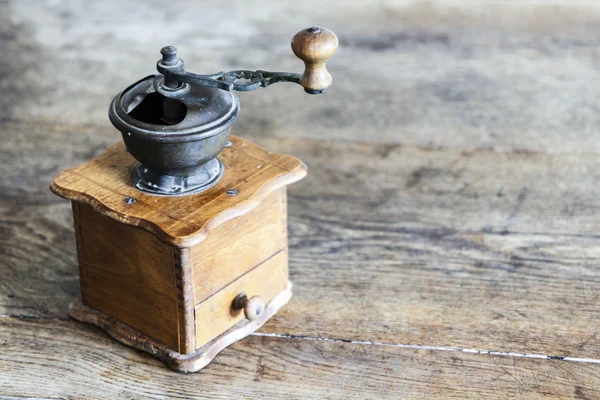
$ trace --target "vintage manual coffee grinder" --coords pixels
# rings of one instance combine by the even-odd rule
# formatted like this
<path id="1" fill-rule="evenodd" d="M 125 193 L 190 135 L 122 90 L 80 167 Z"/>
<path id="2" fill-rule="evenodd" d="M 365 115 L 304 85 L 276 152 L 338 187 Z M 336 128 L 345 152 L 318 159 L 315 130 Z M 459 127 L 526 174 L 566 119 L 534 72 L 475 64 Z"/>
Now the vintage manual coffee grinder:
<path id="1" fill-rule="evenodd" d="M 310 94 L 324 93 L 333 81 L 324 64 L 337 50 L 338 40 L 334 33 L 324 28 L 313 27 L 299 32 L 292 39 L 292 50 L 305 64 L 304 74 L 244 70 L 203 75 L 188 72 L 173 46 L 163 47 L 157 66 L 158 74 L 143 78 L 119 93 L 110 104 L 109 115 L 111 122 L 122 134 L 123 141 L 113 145 L 93 160 L 58 174 L 51 186 L 52 192 L 72 201 L 82 296 L 70 305 L 70 315 L 74 318 L 100 327 L 121 342 L 156 356 L 174 370 L 190 372 L 205 367 L 219 351 L 258 329 L 291 299 L 291 285 L 288 281 L 286 186 L 303 178 L 307 169 L 299 159 L 267 151 L 229 133 L 240 111 L 238 98 L 232 91 L 248 91 L 279 82 L 299 83 Z"/>

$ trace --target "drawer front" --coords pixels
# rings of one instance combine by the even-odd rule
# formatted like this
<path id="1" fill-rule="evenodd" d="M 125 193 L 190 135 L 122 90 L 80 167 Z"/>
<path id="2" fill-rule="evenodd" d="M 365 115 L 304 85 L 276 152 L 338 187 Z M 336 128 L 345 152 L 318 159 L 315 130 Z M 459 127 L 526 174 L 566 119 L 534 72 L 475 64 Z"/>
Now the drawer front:
<path id="1" fill-rule="evenodd" d="M 288 280 L 287 250 L 281 250 L 273 256 L 237 279 L 195 307 L 196 325 L 196 348 L 199 348 L 245 318 L 243 310 L 235 311 L 232 307 L 233 300 L 240 294 L 244 292 L 250 299 L 254 296 L 259 296 L 268 304 L 278 294 L 286 289 Z"/>
<path id="2" fill-rule="evenodd" d="M 199 304 L 240 276 L 246 273 L 287 246 L 287 231 L 285 201 L 285 187 L 270 194 L 252 211 L 242 216 L 223 224 L 210 233 L 205 240 L 192 248 L 191 253 L 193 265 L 195 304 Z"/>

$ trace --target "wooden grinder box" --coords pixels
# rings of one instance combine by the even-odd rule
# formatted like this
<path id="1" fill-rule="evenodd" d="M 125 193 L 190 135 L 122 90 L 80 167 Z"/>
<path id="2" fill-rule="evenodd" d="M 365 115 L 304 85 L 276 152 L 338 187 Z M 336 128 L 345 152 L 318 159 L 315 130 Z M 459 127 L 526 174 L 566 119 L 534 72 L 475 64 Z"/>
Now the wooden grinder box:
<path id="1" fill-rule="evenodd" d="M 63 172 L 56 177 L 51 187 L 53 192 L 72 201 L 80 274 L 82 299 L 73 301 L 70 310 L 71 317 L 100 326 L 119 341 L 154 354 L 175 370 L 194 371 L 203 367 L 223 348 L 259 328 L 291 297 L 291 285 L 288 281 L 286 186 L 304 177 L 307 169 L 297 158 L 268 152 L 242 139 L 230 136 L 232 144 L 218 155 L 225 166 L 225 175 L 217 185 L 203 193 L 180 197 L 159 197 L 140 192 L 129 184 L 130 172 L 136 162 L 126 150 L 122 142 L 113 145 L 96 158 L 82 165 Z M 266 309 L 252 322 L 246 318 L 243 310 L 233 310 L 233 301 L 243 293 L 249 298 L 257 297 L 264 301 Z"/>

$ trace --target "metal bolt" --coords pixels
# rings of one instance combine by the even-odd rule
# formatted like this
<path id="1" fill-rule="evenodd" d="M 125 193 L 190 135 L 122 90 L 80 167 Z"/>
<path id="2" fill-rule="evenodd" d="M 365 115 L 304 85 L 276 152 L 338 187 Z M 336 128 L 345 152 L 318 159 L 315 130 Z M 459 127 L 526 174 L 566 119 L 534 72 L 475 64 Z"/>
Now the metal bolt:
<path id="1" fill-rule="evenodd" d="M 124 199 L 124 203 L 129 205 L 130 204 L 136 203 L 137 200 L 133 198 L 129 197 L 127 197 Z"/>
<path id="2" fill-rule="evenodd" d="M 166 46 L 161 49 L 160 53 L 162 54 L 162 64 L 169 66 L 177 64 L 177 49 L 173 46 Z"/>
<path id="3" fill-rule="evenodd" d="M 230 196 L 235 196 L 239 193 L 238 189 L 229 189 L 231 190 L 227 190 L 227 194 Z"/>

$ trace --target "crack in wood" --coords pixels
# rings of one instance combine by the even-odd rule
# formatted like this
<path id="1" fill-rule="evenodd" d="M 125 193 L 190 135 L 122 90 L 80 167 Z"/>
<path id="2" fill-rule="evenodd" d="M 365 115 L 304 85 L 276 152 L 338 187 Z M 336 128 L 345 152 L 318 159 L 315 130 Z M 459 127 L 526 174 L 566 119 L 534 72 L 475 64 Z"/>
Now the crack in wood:
<path id="1" fill-rule="evenodd" d="M 404 344 L 359 340 L 321 337 L 316 337 L 297 335 L 270 333 L 264 333 L 256 332 L 250 335 L 255 336 L 278 338 L 306 340 L 313 341 L 321 341 L 341 343 L 348 343 L 352 344 L 404 348 L 420 350 L 456 352 L 484 355 L 525 358 L 547 360 L 556 360 L 561 361 L 600 364 L 600 359 L 537 354 L 527 353 L 507 352 L 475 349 L 425 345 Z"/>
<path id="2" fill-rule="evenodd" d="M 298 340 L 319 341 L 339 343 L 346 343 L 358 345 L 366 345 L 390 347 L 405 348 L 419 350 L 454 352 L 458 352 L 483 355 L 537 359 L 556 361 L 576 362 L 585 363 L 600 364 L 600 359 L 551 355 L 528 353 L 508 352 L 488 350 L 483 350 L 467 348 L 459 348 L 440 346 L 426 345 L 406 344 L 372 341 L 323 337 L 315 337 L 311 336 L 287 334 L 253 332 L 250 336 L 268 337 L 273 338 Z M 17 315 L 9 315 L 3 314 L 0 318 L 15 318 L 23 320 L 46 320 L 71 321 L 71 319 L 34 317 Z M 0 400 L 4 398 L 0 396 Z"/>

